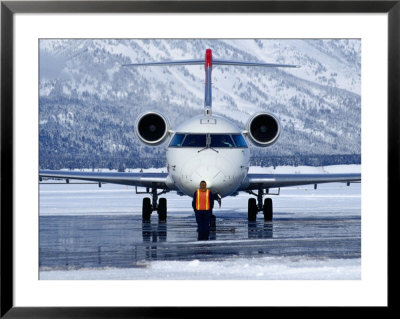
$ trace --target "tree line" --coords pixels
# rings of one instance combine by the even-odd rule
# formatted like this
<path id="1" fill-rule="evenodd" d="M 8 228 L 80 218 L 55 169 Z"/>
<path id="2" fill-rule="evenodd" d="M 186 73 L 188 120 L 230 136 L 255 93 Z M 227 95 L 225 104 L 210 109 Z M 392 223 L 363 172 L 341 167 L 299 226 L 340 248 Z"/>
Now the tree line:
<path id="1" fill-rule="evenodd" d="M 39 160 L 40 169 L 93 169 L 104 168 L 112 170 L 124 171 L 128 168 L 162 168 L 166 167 L 166 159 L 162 156 L 144 156 L 140 155 L 133 157 L 109 156 L 88 156 L 67 154 L 49 155 L 40 153 Z M 321 166 L 338 165 L 361 164 L 361 154 L 340 154 L 330 155 L 322 154 L 314 155 L 300 155 L 278 156 L 255 156 L 250 158 L 250 166 L 272 167 L 285 166 L 312 166 L 316 167 Z"/>

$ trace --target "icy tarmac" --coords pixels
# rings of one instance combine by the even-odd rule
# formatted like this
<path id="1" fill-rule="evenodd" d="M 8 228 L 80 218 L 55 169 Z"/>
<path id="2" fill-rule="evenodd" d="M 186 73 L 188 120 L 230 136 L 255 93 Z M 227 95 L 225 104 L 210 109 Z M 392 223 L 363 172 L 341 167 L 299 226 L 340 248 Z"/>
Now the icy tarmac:
<path id="1" fill-rule="evenodd" d="M 350 184 L 333 183 L 318 186 L 316 191 L 312 186 L 281 188 L 279 196 L 273 196 L 274 218 L 272 222 L 263 222 L 263 215 L 259 212 L 256 222 L 247 222 L 247 199 L 251 196 L 245 193 L 223 199 L 221 209 L 216 202 L 214 213 L 217 218 L 216 231 L 211 233 L 210 241 L 197 241 L 196 224 L 189 197 L 181 197 L 172 192 L 165 195 L 168 201 L 168 217 L 166 222 L 158 222 L 157 214 L 153 213 L 151 223 L 141 223 L 141 206 L 143 195 L 136 195 L 134 187 L 105 184 L 100 188 L 95 184 L 40 184 L 40 240 L 39 255 L 40 279 L 204 279 L 361 279 L 361 184 Z"/>

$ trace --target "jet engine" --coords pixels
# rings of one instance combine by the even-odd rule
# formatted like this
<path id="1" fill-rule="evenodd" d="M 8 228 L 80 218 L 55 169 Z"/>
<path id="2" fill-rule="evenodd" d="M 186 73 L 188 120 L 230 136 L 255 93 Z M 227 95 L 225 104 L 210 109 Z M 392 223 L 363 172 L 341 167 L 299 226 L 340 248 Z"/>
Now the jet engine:
<path id="1" fill-rule="evenodd" d="M 169 123 L 167 119 L 162 115 L 158 113 L 154 112 L 148 112 L 138 117 L 135 127 L 135 132 L 138 137 L 143 143 L 147 145 L 154 146 L 158 145 L 162 143 L 167 139 L 168 135 L 169 127 Z"/>
<path id="2" fill-rule="evenodd" d="M 254 145 L 264 147 L 269 146 L 276 142 L 280 134 L 280 125 L 278 119 L 274 115 L 267 113 L 256 113 L 247 121 L 246 127 L 247 135 L 251 141 Z"/>

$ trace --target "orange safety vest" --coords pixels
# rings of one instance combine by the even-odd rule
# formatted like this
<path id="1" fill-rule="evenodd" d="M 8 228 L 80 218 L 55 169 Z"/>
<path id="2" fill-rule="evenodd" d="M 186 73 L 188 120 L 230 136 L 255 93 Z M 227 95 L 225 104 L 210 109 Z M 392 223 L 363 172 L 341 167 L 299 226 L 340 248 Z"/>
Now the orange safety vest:
<path id="1" fill-rule="evenodd" d="M 197 189 L 196 200 L 196 209 L 199 210 L 209 210 L 210 208 L 210 200 L 209 198 L 210 190 L 208 190 L 208 189 L 204 192 L 199 189 Z"/>

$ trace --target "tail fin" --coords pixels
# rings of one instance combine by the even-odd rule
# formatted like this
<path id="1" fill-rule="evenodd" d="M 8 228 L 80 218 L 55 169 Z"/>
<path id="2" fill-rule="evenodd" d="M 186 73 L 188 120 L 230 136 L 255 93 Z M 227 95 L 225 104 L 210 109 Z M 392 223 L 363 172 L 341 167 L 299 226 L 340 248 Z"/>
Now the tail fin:
<path id="1" fill-rule="evenodd" d="M 135 66 L 156 66 L 179 65 L 200 65 L 204 64 L 205 68 L 205 101 L 204 106 L 206 115 L 211 115 L 212 101 L 211 78 L 212 64 L 221 65 L 244 66 L 269 67 L 278 67 L 297 68 L 301 67 L 296 65 L 280 64 L 267 63 L 253 62 L 247 62 L 228 60 L 213 59 L 211 49 L 206 49 L 205 55 L 205 59 L 181 60 L 170 61 L 152 62 L 148 62 L 128 64 L 122 65 L 126 67 Z"/>

